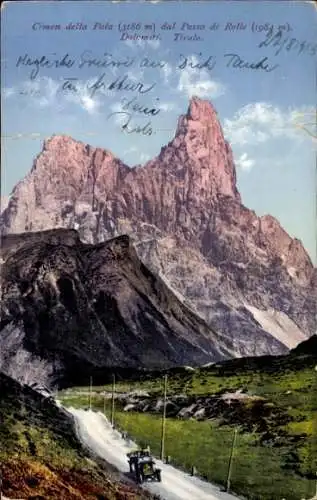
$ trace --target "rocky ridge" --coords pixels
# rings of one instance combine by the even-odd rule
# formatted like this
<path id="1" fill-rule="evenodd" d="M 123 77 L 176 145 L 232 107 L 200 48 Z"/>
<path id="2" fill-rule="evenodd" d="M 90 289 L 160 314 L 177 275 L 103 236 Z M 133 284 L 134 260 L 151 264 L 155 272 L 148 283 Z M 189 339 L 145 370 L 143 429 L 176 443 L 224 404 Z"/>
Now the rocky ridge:
<path id="1" fill-rule="evenodd" d="M 230 338 L 218 334 L 181 302 L 171 290 L 140 261 L 128 236 L 123 236 L 95 245 L 81 243 L 77 231 L 59 229 L 44 232 L 5 236 L 0 254 L 4 262 L 1 275 L 0 336 L 1 341 L 0 366 L 3 371 L 23 382 L 30 384 L 40 380 L 42 384 L 86 384 L 90 375 L 106 374 L 110 367 L 120 367 L 161 369 L 186 364 L 196 365 L 232 357 L 235 353 Z"/>
<path id="2" fill-rule="evenodd" d="M 240 390 L 233 392 L 226 392 L 224 391 L 220 394 L 211 394 L 207 396 L 189 396 L 180 394 L 178 395 L 169 396 L 166 403 L 166 416 L 169 418 L 176 418 L 184 420 L 193 419 L 200 421 L 205 420 L 220 419 L 222 425 L 228 425 L 233 423 L 240 426 L 245 431 L 251 431 L 256 427 L 260 433 L 267 431 L 267 418 L 274 419 L 276 425 L 286 424 L 289 420 L 285 414 L 277 407 L 272 407 L 266 398 L 249 394 Z M 162 398 L 158 398 L 148 395 L 138 396 L 131 393 L 117 398 L 122 406 L 123 412 L 134 412 L 147 413 L 161 415 L 163 410 L 164 403 Z"/>

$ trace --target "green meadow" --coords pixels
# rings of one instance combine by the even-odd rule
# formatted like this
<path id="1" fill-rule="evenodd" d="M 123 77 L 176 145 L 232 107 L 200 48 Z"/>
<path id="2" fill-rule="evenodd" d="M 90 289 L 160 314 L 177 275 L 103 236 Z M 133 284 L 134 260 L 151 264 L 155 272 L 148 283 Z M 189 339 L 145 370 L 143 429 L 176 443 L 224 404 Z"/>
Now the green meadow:
<path id="1" fill-rule="evenodd" d="M 179 394 L 202 396 L 217 395 L 242 389 L 250 395 L 264 397 L 266 408 L 274 409 L 273 414 L 258 415 L 259 426 L 255 425 L 251 401 L 245 400 L 243 411 L 246 425 L 237 424 L 235 420 L 224 422 L 221 414 L 209 420 L 166 418 L 165 455 L 170 457 L 171 462 L 187 472 L 195 465 L 198 475 L 223 487 L 226 485 L 229 459 L 235 428 L 237 432 L 232 462 L 230 490 L 240 496 L 252 500 L 299 500 L 312 498 L 316 491 L 317 451 L 317 400 L 316 381 L 317 373 L 313 364 L 308 362 L 303 368 L 300 363 L 283 362 L 277 359 L 275 363 L 254 368 L 232 364 L 225 368 L 215 366 L 203 369 L 171 371 L 168 376 L 168 396 Z M 116 400 L 115 415 L 115 425 L 126 432 L 141 446 L 149 445 L 154 455 L 159 456 L 161 435 L 161 415 L 152 413 L 124 412 L 120 403 Z M 116 392 L 126 392 L 143 389 L 152 396 L 163 397 L 163 376 L 146 374 L 142 380 L 121 380 L 116 383 Z M 89 407 L 89 387 L 67 389 L 58 394 L 65 406 Z M 111 412 L 111 399 L 104 400 L 103 390 L 111 391 L 111 385 L 93 387 L 92 409 L 104 411 L 109 417 Z"/>

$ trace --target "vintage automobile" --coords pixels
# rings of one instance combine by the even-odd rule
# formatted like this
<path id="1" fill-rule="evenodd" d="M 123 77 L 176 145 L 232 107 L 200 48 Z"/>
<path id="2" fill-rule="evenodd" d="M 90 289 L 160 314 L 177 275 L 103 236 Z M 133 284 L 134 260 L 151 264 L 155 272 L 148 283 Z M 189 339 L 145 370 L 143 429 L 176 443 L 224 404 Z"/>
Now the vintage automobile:
<path id="1" fill-rule="evenodd" d="M 133 451 L 127 454 L 129 461 L 130 472 L 135 474 L 137 482 L 141 485 L 144 481 L 151 480 L 155 480 L 161 483 L 161 469 L 156 467 L 155 462 L 148 449 L 142 449 Z"/>

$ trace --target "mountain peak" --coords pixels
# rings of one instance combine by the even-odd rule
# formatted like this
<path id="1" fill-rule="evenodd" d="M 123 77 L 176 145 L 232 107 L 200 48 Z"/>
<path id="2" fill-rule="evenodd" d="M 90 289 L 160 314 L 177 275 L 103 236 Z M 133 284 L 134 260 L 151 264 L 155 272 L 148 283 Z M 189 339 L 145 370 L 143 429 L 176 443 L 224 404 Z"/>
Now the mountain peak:
<path id="1" fill-rule="evenodd" d="M 204 123 L 207 122 L 211 122 L 218 119 L 216 111 L 210 101 L 202 99 L 196 96 L 193 96 L 190 101 L 186 117 L 191 120 L 195 121 L 199 121 Z"/>
<path id="2" fill-rule="evenodd" d="M 179 117 L 178 124 L 175 137 L 187 137 L 190 141 L 193 136 L 198 134 L 203 140 L 205 146 L 213 148 L 217 143 L 221 147 L 225 148 L 225 141 L 217 113 L 214 107 L 210 101 L 202 99 L 198 97 L 192 97 L 189 102 L 189 105 L 186 114 Z"/>
<path id="3" fill-rule="evenodd" d="M 82 141 L 75 139 L 69 135 L 63 134 L 54 134 L 43 141 L 43 145 L 42 152 L 49 152 L 53 151 L 55 155 L 55 153 L 60 152 L 64 153 L 68 152 L 71 154 L 75 154 L 83 151 L 89 154 L 94 151 L 98 151 L 105 155 L 114 159 L 115 157 L 113 153 L 109 150 L 106 150 L 98 147 L 94 147 Z"/>
<path id="4" fill-rule="evenodd" d="M 33 170 L 15 187 L 8 207 L 2 215 L 3 234 L 41 231 L 58 227 L 78 229 L 80 239 L 87 243 L 100 243 L 119 235 L 128 234 L 133 240 L 123 236 L 109 243 L 108 252 L 117 261 L 130 254 L 136 263 L 134 249 L 151 270 L 167 277 L 171 286 L 215 328 L 233 340 L 236 351 L 241 355 L 259 353 L 277 353 L 315 331 L 316 319 L 315 293 L 316 275 L 308 256 L 300 242 L 291 238 L 281 227 L 277 220 L 268 215 L 260 217 L 242 205 L 236 182 L 236 171 L 230 146 L 226 141 L 213 104 L 193 96 L 185 113 L 180 117 L 175 137 L 151 160 L 142 167 L 131 169 L 108 151 L 75 140 L 68 136 L 56 135 L 46 140 L 43 149 L 34 162 Z M 74 245 L 76 232 L 67 236 L 68 245 Z M 122 300 L 126 300 L 126 292 L 120 289 Z M 134 280 L 135 289 L 140 283 Z"/>
<path id="5" fill-rule="evenodd" d="M 229 196 L 240 202 L 240 195 L 237 189 L 236 180 L 236 172 L 231 149 L 225 138 L 215 109 L 209 101 L 194 97 L 190 100 L 186 114 L 180 115 L 174 139 L 167 147 L 163 148 L 160 158 L 167 166 L 169 170 L 175 171 L 175 167 L 184 173 L 189 172 L 188 178 L 190 183 L 189 190 L 193 198 L 197 199 L 198 204 L 205 200 L 209 202 L 221 195 Z"/>
<path id="6" fill-rule="evenodd" d="M 79 141 L 75 140 L 75 139 L 68 135 L 58 134 L 53 134 L 53 135 L 45 139 L 43 143 L 43 150 L 46 150 L 54 148 L 64 146 L 62 145 L 67 145 L 79 143 Z"/>

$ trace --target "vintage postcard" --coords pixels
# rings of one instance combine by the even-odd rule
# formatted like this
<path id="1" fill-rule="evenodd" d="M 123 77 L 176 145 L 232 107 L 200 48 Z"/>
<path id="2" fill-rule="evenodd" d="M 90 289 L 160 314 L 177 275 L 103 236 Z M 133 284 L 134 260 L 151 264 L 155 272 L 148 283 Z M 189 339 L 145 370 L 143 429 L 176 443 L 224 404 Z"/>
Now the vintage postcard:
<path id="1" fill-rule="evenodd" d="M 13 499 L 304 500 L 317 499 L 317 421 L 316 122 L 316 2 L 299 1 L 156 1 L 140 2 L 4 1 L 1 12 L 1 82 L 2 114 L 0 368 L 0 498 Z"/>

